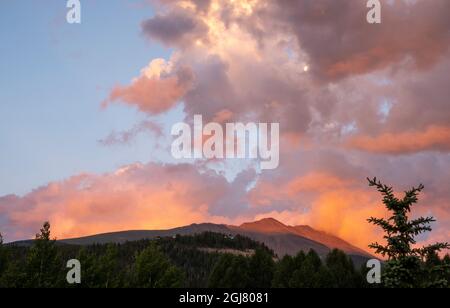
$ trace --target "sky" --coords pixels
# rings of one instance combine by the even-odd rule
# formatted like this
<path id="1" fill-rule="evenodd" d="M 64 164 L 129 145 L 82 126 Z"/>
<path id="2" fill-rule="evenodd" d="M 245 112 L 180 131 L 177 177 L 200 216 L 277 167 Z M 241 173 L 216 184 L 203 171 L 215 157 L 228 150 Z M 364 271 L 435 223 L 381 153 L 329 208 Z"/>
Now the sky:
<path id="1" fill-rule="evenodd" d="M 107 1 L 83 1 L 82 22 L 79 26 L 66 23 L 66 1 L 48 0 L 43 6 L 42 1 L 25 0 L 21 1 L 2 1 L 0 5 L 1 40 L 0 79 L 2 86 L 0 112 L 2 119 L 0 126 L 1 169 L 0 186 L 0 195 L 13 193 L 22 195 L 39 186 L 55 180 L 60 180 L 82 171 L 99 172 L 111 171 L 125 164 L 141 160 L 149 160 L 149 142 L 130 147 L 110 148 L 101 146 L 97 141 L 105 138 L 112 132 L 128 129 L 144 118 L 134 110 L 119 106 L 105 110 L 101 110 L 100 103 L 114 84 L 128 81 L 153 57 L 166 57 L 169 50 L 144 39 L 139 29 L 141 20 L 153 14 L 151 7 L 141 5 L 139 1 Z M 124 58 L 125 53 L 133 56 Z"/>
<path id="2" fill-rule="evenodd" d="M 161 229 L 202 222 L 236 224 L 270 216 L 290 225 L 307 224 L 343 238 L 363 248 L 382 237 L 380 231 L 366 223 L 369 216 L 386 216 L 377 193 L 367 186 L 366 177 L 376 177 L 395 187 L 397 194 L 423 182 L 426 188 L 413 215 L 432 215 L 437 218 L 432 235 L 420 237 L 421 243 L 450 240 L 450 87 L 450 21 L 448 17 L 450 2 L 446 0 L 400 0 L 382 1 L 382 24 L 367 24 L 365 1 L 301 0 L 145 0 L 82 0 L 82 24 L 67 24 L 65 18 L 67 11 L 64 1 L 6 1 L 0 2 L 0 170 L 0 231 L 7 241 L 31 238 L 43 222 L 50 220 L 55 237 L 64 238 L 129 229 Z M 178 121 L 191 122 L 195 114 L 201 114 L 205 122 L 251 122 L 280 124 L 280 166 L 274 170 L 260 170 L 254 160 L 174 160 L 170 154 L 170 127 Z"/>

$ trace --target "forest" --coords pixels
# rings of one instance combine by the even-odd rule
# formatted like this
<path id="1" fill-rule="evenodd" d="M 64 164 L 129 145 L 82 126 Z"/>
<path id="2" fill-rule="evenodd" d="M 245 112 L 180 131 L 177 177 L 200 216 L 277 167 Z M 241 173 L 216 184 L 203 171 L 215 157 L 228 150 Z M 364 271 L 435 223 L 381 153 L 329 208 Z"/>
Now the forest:
<path id="1" fill-rule="evenodd" d="M 115 244 L 97 244 L 85 246 L 69 245 L 57 241 L 51 237 L 50 223 L 46 222 L 33 241 L 4 244 L 0 233 L 0 288 L 7 288 L 376 288 L 380 287 L 399 288 L 450 288 L 450 256 L 441 254 L 450 246 L 447 242 L 417 248 L 415 236 L 431 231 L 430 224 L 436 220 L 432 217 L 420 217 L 410 221 L 411 207 L 417 203 L 420 192 L 424 189 L 423 184 L 406 192 L 402 199 L 395 196 L 393 188 L 385 185 L 375 179 L 369 180 L 369 185 L 376 188 L 383 195 L 383 204 L 393 214 L 389 219 L 369 217 L 368 222 L 382 228 L 385 233 L 385 245 L 374 243 L 368 246 L 384 259 L 381 284 L 369 284 L 367 277 L 369 270 L 365 265 L 357 269 L 348 255 L 338 250 L 332 250 L 325 256 L 320 256 L 313 250 L 306 252 L 300 251 L 294 256 L 278 256 L 263 244 L 239 235 L 235 236 L 209 232 L 194 235 L 166 237 Z M 74 259 L 79 260 L 81 283 L 69 284 L 67 262 Z"/>
<path id="2" fill-rule="evenodd" d="M 277 258 L 272 251 L 262 244 L 241 236 L 230 237 L 226 235 L 209 232 L 191 236 L 180 236 L 115 244 L 94 245 L 82 247 L 73 245 L 61 244 L 50 238 L 50 225 L 46 223 L 31 246 L 2 245 L 0 249 L 0 287 L 12 288 L 16 287 L 47 288 L 82 287 L 91 288 L 121 288 L 126 287 L 149 288 L 181 287 L 194 288 L 216 287 L 221 288 L 259 288 L 282 287 L 361 287 L 365 285 L 364 273 L 354 268 L 351 259 L 342 252 L 334 250 L 323 260 L 313 251 L 306 253 L 301 252 L 295 257 L 286 256 L 281 259 Z M 81 262 L 81 284 L 69 285 L 66 280 L 67 269 L 66 262 L 75 258 Z"/>
<path id="3" fill-rule="evenodd" d="M 333 250 L 324 259 L 312 250 L 307 253 L 300 252 L 295 256 L 286 256 L 279 258 L 265 245 L 239 235 L 232 237 L 226 235 L 208 232 L 191 236 L 180 236 L 114 244 L 80 246 L 61 244 L 50 238 L 50 225 L 46 223 L 31 246 L 7 245 L 0 245 L 0 287 L 5 288 L 172 288 L 351 288 L 366 288 L 378 286 L 368 284 L 366 280 L 367 268 L 355 268 L 350 257 L 338 250 Z M 66 264 L 69 259 L 78 259 L 81 264 L 81 283 L 71 285 L 66 282 L 67 269 Z M 450 267 L 450 256 L 441 259 L 436 256 L 427 260 L 426 264 L 431 269 L 437 265 L 445 265 Z M 450 279 L 449 272 L 444 279 Z"/>

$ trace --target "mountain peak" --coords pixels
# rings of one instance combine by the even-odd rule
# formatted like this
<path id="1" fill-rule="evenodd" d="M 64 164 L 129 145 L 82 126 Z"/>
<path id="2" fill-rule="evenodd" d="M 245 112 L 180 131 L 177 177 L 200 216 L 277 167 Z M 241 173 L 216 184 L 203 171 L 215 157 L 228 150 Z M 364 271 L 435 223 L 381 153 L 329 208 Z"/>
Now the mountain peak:
<path id="1" fill-rule="evenodd" d="M 265 218 L 258 221 L 252 222 L 243 223 L 243 224 L 238 227 L 243 230 L 255 232 L 272 233 L 290 233 L 288 227 L 274 218 Z"/>
<path id="2" fill-rule="evenodd" d="M 319 231 L 307 225 L 291 226 L 284 225 L 284 224 L 273 218 L 265 218 L 258 221 L 245 223 L 237 228 L 245 232 L 269 234 L 278 234 L 276 235 L 287 234 L 294 235 L 302 237 L 324 245 L 331 249 L 337 248 L 347 253 L 353 253 L 355 254 L 369 256 L 369 254 L 336 236 L 327 233 L 322 231 Z"/>

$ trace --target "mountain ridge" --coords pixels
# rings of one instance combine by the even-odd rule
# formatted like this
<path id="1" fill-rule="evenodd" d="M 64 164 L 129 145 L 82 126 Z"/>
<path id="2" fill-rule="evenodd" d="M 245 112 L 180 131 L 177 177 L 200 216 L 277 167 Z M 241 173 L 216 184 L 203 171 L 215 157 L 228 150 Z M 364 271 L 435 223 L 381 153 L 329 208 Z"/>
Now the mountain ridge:
<path id="1" fill-rule="evenodd" d="M 272 250 L 280 257 L 287 255 L 295 255 L 300 251 L 307 252 L 312 249 L 316 251 L 320 256 L 324 257 L 333 249 L 339 249 L 350 255 L 358 265 L 363 259 L 374 258 L 369 253 L 338 237 L 305 225 L 293 226 L 286 225 L 279 221 L 273 218 L 265 218 L 257 221 L 244 223 L 238 226 L 208 223 L 195 224 L 164 230 L 135 230 L 111 232 L 92 235 L 83 237 L 64 239 L 58 240 L 59 243 L 73 245 L 80 245 L 82 246 L 94 244 L 121 243 L 164 237 L 172 237 L 178 235 L 192 235 L 207 232 L 211 232 L 234 236 L 238 234 L 263 243 Z M 24 245 L 29 241 L 16 242 L 16 243 Z"/>
<path id="2" fill-rule="evenodd" d="M 60 242 L 68 244 L 85 245 L 96 243 L 119 243 L 144 239 L 148 238 L 167 237 L 178 235 L 189 235 L 207 232 L 212 232 L 230 235 L 235 235 L 239 234 L 253 239 L 262 242 L 275 251 L 279 256 L 288 255 L 295 255 L 301 250 L 306 252 L 313 249 L 321 255 L 325 255 L 331 250 L 335 248 L 342 250 L 350 255 L 355 255 L 365 257 L 372 257 L 370 254 L 338 237 L 325 232 L 316 230 L 309 226 L 288 226 L 273 218 L 266 218 L 253 222 L 247 222 L 237 226 L 209 223 L 193 224 L 176 228 L 163 230 L 135 230 L 112 232 L 99 234 L 83 237 L 59 240 Z"/>

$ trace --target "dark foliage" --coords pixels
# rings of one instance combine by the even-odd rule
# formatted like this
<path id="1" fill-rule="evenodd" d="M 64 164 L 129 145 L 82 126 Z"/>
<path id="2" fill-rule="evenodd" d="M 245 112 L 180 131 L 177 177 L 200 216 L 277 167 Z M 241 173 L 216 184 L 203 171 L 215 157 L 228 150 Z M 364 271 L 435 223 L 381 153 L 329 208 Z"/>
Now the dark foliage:
<path id="1" fill-rule="evenodd" d="M 383 195 L 383 204 L 392 216 L 387 219 L 379 218 L 373 218 L 368 219 L 369 222 L 382 228 L 385 234 L 386 245 L 375 243 L 371 244 L 369 247 L 375 250 L 376 253 L 388 258 L 383 275 L 383 283 L 386 287 L 403 288 L 430 287 L 449 287 L 449 281 L 446 277 L 446 271 L 448 274 L 448 267 L 442 263 L 437 254 L 441 250 L 450 248 L 449 243 L 439 243 L 419 248 L 415 247 L 416 241 L 416 237 L 421 234 L 432 231 L 431 224 L 436 220 L 432 217 L 422 217 L 412 220 L 409 219 L 413 205 L 417 204 L 419 194 L 423 191 L 424 187 L 423 185 L 405 192 L 403 198 L 400 199 L 395 196 L 393 188 L 383 184 L 375 178 L 373 180 L 368 178 L 369 185 L 376 188 Z"/>
<path id="2" fill-rule="evenodd" d="M 360 287 L 363 281 L 361 273 L 355 270 L 349 257 L 340 251 L 332 251 L 324 261 L 312 250 L 307 254 L 301 252 L 295 257 L 286 256 L 280 260 L 276 259 L 274 252 L 262 244 L 242 236 L 230 236 L 208 232 L 192 236 L 180 236 L 137 241 L 118 244 L 79 246 L 61 244 L 50 238 L 50 225 L 46 223 L 31 247 L 26 247 L 0 244 L 0 287 L 43 287 L 122 288 L 131 287 L 144 288 L 181 287 L 258 288 L 281 287 Z M 71 259 L 78 259 L 81 264 L 81 285 L 69 285 L 65 280 L 67 272 L 66 262 Z"/>

